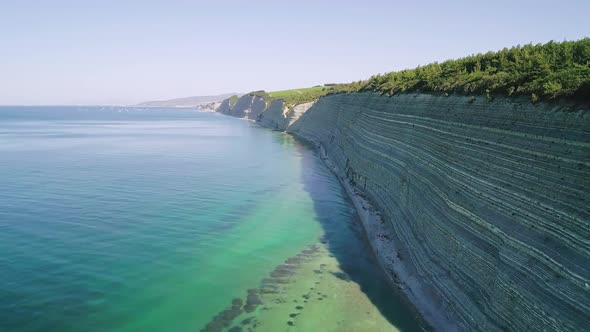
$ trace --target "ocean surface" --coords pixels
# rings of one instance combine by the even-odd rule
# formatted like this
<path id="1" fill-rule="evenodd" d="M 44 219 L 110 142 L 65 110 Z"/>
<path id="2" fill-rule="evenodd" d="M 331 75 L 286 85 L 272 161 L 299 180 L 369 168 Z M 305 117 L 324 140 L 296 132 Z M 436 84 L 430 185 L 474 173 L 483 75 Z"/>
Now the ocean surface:
<path id="1" fill-rule="evenodd" d="M 287 135 L 262 128 L 245 121 L 217 114 L 180 109 L 101 107 L 5 107 L 0 107 L 0 331 L 406 331 L 420 330 L 419 321 L 385 280 L 367 246 L 355 212 L 335 177 L 326 169 L 313 150 Z"/>

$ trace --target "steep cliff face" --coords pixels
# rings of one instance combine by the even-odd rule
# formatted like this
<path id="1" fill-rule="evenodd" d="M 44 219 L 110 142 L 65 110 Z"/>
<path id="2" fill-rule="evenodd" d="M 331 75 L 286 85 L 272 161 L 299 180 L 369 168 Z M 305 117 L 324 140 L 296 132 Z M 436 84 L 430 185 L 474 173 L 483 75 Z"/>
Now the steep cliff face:
<path id="1" fill-rule="evenodd" d="M 260 124 L 266 127 L 276 130 L 280 130 L 282 131 L 286 129 L 286 114 L 287 110 L 284 109 L 283 102 L 282 100 L 274 100 L 269 106 L 267 110 L 262 113 L 259 119 Z"/>
<path id="2" fill-rule="evenodd" d="M 311 102 L 297 105 L 293 106 L 290 110 L 286 115 L 286 128 L 287 128 L 291 127 L 294 123 L 298 121 L 301 116 L 306 112 L 314 105 L 315 101 Z"/>
<path id="3" fill-rule="evenodd" d="M 229 99 L 224 99 L 221 103 L 217 108 L 216 111 L 221 113 L 229 115 L 231 110 L 230 103 L 230 99 L 228 98 Z"/>
<path id="4" fill-rule="evenodd" d="M 260 115 L 258 122 L 262 125 L 276 130 L 280 130 L 284 131 L 297 121 L 309 108 L 313 106 L 314 102 L 312 102 L 296 105 L 290 108 L 285 107 L 282 100 L 275 100 L 270 104 L 269 108 Z"/>
<path id="5" fill-rule="evenodd" d="M 576 331 L 587 329 L 590 317 L 590 113 L 586 110 L 568 112 L 547 104 L 533 105 L 526 99 L 498 98 L 492 102 L 479 98 L 410 94 L 388 97 L 370 93 L 336 95 L 322 98 L 286 130 L 319 146 L 348 183 L 381 212 L 381 218 L 391 226 L 391 253 L 380 252 L 386 266 L 403 267 L 407 278 L 420 281 L 415 290 L 405 285 L 407 293 L 421 294 L 443 311 L 462 329 L 483 331 L 506 330 L 523 331 L 527 330 Z"/>
<path id="6" fill-rule="evenodd" d="M 236 117 L 248 119 L 253 120 L 257 120 L 260 115 L 264 111 L 266 107 L 266 103 L 263 98 L 247 94 L 239 98 L 235 105 L 231 106 L 230 103 L 230 99 L 225 99 L 217 110 L 218 112 Z"/>

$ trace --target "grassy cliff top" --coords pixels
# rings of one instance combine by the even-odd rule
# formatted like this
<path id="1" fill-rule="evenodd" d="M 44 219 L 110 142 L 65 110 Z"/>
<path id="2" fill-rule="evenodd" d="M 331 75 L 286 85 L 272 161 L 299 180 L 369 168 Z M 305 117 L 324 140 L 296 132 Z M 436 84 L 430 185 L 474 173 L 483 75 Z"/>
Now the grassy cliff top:
<path id="1" fill-rule="evenodd" d="M 289 99 L 308 94 L 322 94 L 327 88 L 323 86 L 313 86 L 315 87 L 308 88 L 294 89 L 288 90 L 276 91 L 268 92 L 268 95 L 273 98 L 280 99 Z"/>
<path id="2" fill-rule="evenodd" d="M 266 102 L 268 107 L 272 101 L 278 100 L 282 100 L 285 106 L 289 107 L 300 104 L 313 101 L 320 97 L 337 91 L 335 83 L 321 86 L 320 85 L 309 88 L 305 88 L 268 92 L 262 91 L 255 91 L 248 94 L 253 95 L 263 98 Z"/>

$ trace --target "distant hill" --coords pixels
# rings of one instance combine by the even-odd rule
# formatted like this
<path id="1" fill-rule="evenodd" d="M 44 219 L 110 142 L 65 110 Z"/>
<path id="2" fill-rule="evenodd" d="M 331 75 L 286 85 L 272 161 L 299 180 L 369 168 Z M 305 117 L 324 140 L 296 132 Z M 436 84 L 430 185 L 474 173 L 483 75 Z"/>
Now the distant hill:
<path id="1" fill-rule="evenodd" d="M 232 96 L 235 95 L 241 96 L 242 94 L 233 93 L 224 94 L 211 96 L 197 96 L 181 98 L 165 100 L 150 101 L 141 103 L 134 106 L 151 107 L 194 107 L 207 104 L 214 102 L 219 102 Z"/>

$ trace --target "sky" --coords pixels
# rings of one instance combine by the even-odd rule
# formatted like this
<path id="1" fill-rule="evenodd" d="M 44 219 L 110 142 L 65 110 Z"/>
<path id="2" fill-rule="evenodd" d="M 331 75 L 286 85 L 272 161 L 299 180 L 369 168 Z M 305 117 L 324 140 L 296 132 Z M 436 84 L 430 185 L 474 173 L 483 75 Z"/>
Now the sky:
<path id="1" fill-rule="evenodd" d="M 377 74 L 521 44 L 580 39 L 590 36 L 590 1 L 561 0 L 428 1 L 325 0 L 271 1 L 174 1 L 128 1 L 0 0 L 0 105 L 107 104 L 128 105 L 148 100 L 260 90 L 269 91 L 312 86 L 318 84 L 356 81 Z"/>

